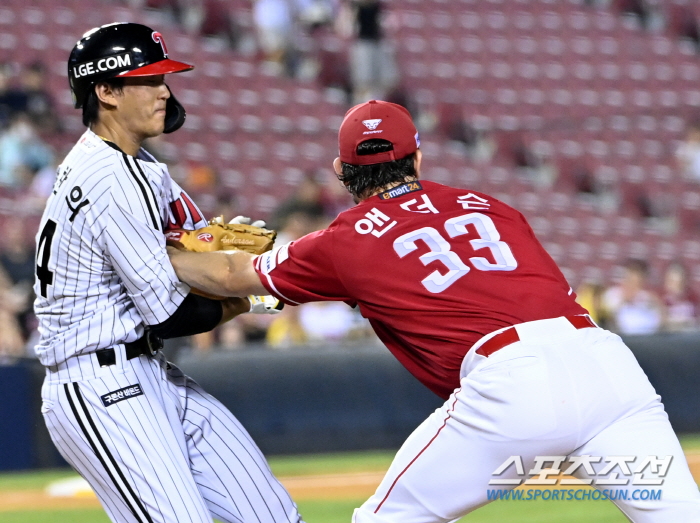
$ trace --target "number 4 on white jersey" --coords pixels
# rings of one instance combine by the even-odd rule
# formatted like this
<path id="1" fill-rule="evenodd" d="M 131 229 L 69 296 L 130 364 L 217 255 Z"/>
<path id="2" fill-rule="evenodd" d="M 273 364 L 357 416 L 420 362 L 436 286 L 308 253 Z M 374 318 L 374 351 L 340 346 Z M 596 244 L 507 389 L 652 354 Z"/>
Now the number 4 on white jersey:
<path id="1" fill-rule="evenodd" d="M 402 258 L 411 252 L 417 250 L 416 241 L 421 239 L 431 251 L 418 257 L 425 267 L 432 261 L 439 260 L 448 268 L 448 272 L 443 275 L 438 270 L 434 271 L 421 281 L 428 291 L 439 294 L 471 270 L 455 252 L 451 251 L 451 246 L 435 228 L 425 227 L 403 235 L 395 240 L 393 246 L 398 255 Z M 496 263 L 492 263 L 483 257 L 472 257 L 468 259 L 478 271 L 511 271 L 518 267 L 509 245 L 500 240 L 500 235 L 490 217 L 480 213 L 471 213 L 465 215 L 449 219 L 444 223 L 445 230 L 451 238 L 467 234 L 466 226 L 470 224 L 474 225 L 480 238 L 469 240 L 475 251 L 484 248 L 489 248 Z"/>

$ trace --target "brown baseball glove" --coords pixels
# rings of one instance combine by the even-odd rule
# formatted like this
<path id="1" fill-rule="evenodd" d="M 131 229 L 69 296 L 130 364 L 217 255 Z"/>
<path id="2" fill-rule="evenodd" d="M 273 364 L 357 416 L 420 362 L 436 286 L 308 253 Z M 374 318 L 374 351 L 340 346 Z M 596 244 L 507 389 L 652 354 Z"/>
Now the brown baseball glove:
<path id="1" fill-rule="evenodd" d="M 248 252 L 252 254 L 261 254 L 272 249 L 276 235 L 275 231 L 251 225 L 234 223 L 223 223 L 223 219 L 219 218 L 210 221 L 208 226 L 194 231 L 174 230 L 166 233 L 166 241 L 168 245 L 172 245 L 180 249 L 193 252 L 208 252 L 238 250 Z"/>
<path id="2" fill-rule="evenodd" d="M 277 232 L 245 223 L 224 223 L 222 215 L 209 221 L 209 225 L 194 231 L 178 229 L 166 232 L 166 243 L 182 250 L 193 252 L 207 252 L 239 250 L 255 254 L 261 254 L 272 249 Z M 251 301 L 251 312 L 258 313 L 274 314 L 280 311 L 283 305 L 277 300 L 271 307 L 264 307 L 269 303 L 261 299 L 273 297 L 258 297 L 252 296 L 247 298 Z M 208 298 L 222 300 L 226 298 L 207 293 L 192 287 L 191 292 Z M 256 307 L 256 297 L 263 304 Z M 250 221 L 248 218 L 238 217 L 234 221 L 241 219 Z"/>

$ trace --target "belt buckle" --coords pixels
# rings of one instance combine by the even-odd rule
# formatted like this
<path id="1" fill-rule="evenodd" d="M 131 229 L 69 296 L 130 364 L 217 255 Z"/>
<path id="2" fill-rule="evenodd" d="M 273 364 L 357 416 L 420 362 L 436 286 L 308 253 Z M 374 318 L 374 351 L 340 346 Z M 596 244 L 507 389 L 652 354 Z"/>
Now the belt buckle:
<path id="1" fill-rule="evenodd" d="M 150 330 L 146 332 L 146 340 L 147 346 L 150 356 L 156 356 L 157 352 L 163 349 L 163 341 L 160 337 L 153 335 Z"/>

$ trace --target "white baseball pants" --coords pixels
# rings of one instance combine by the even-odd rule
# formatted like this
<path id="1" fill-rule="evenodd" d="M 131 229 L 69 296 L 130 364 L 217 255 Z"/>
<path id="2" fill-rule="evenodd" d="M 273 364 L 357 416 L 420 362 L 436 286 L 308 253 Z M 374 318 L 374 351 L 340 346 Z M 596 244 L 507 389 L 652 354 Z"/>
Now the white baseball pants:
<path id="1" fill-rule="evenodd" d="M 120 354 L 116 365 L 99 368 L 93 355 L 81 356 L 92 361 L 71 362 L 75 370 L 84 373 L 80 381 L 68 382 L 52 379 L 58 375 L 49 371 L 42 390 L 44 417 L 53 441 L 62 455 L 91 485 L 112 521 L 123 523 L 211 523 L 213 517 L 228 523 L 297 523 L 301 521 L 296 506 L 285 489 L 273 475 L 265 459 L 244 428 L 228 410 L 160 354 L 153 358 L 142 356 L 128 361 Z"/>
<path id="2" fill-rule="evenodd" d="M 595 474 L 586 473 L 582 467 L 574 474 L 581 479 L 595 478 L 593 486 L 599 489 L 662 489 L 661 499 L 647 500 L 619 499 L 614 502 L 631 521 L 642 523 L 700 523 L 700 494 L 660 400 L 631 352 L 617 335 L 598 328 L 575 329 L 564 317 L 516 325 L 520 340 L 486 357 L 476 354 L 476 348 L 499 331 L 485 336 L 467 355 L 463 363 L 461 385 L 444 404 L 415 430 L 398 452 L 387 474 L 375 494 L 354 513 L 353 523 L 428 523 L 453 521 L 489 502 L 487 490 L 509 488 L 489 485 L 495 471 L 512 456 L 521 456 L 525 474 L 534 469 L 535 456 L 597 456 L 603 459 L 594 465 Z M 638 465 L 646 456 L 673 456 L 661 486 L 640 487 L 629 480 L 627 485 L 595 486 L 595 480 L 622 478 L 619 468 L 600 476 L 608 464 L 603 460 L 615 456 L 634 456 Z M 510 467 L 499 478 L 519 478 L 515 467 Z M 662 479 L 647 469 L 643 478 Z"/>

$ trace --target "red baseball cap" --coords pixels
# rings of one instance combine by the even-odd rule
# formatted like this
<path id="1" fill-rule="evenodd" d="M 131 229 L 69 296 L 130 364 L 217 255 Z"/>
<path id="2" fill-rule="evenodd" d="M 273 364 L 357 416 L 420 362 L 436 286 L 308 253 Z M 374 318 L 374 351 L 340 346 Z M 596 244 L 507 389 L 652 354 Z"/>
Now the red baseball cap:
<path id="1" fill-rule="evenodd" d="M 339 131 L 339 140 L 340 160 L 345 163 L 353 165 L 368 165 L 382 163 L 401 159 L 415 152 L 420 145 L 419 136 L 410 114 L 407 109 L 397 104 L 376 100 L 372 100 L 352 107 L 346 114 Z M 386 152 L 369 155 L 357 155 L 357 148 L 360 143 L 374 138 L 390 141 L 393 145 L 393 150 Z"/>

